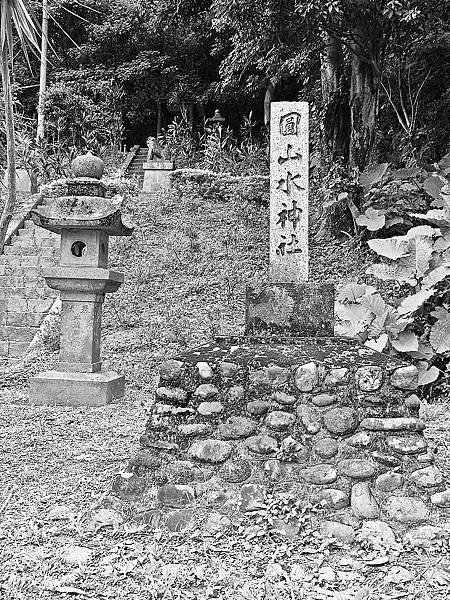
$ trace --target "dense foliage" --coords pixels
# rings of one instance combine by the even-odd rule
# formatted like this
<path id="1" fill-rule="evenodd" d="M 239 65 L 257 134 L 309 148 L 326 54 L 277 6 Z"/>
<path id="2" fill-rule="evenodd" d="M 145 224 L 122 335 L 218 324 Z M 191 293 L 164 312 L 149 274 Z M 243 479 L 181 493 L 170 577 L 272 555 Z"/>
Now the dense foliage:
<path id="1" fill-rule="evenodd" d="M 448 62 L 450 47 L 445 21 L 445 3 L 433 0 L 244 0 L 188 0 L 181 3 L 176 0 L 49 0 L 51 53 L 46 108 L 48 138 L 61 144 L 89 147 L 97 151 L 104 147 L 143 142 L 148 134 L 155 134 L 158 110 L 166 131 L 176 108 L 186 112 L 192 106 L 194 124 L 202 128 L 204 119 L 219 105 L 230 127 L 237 130 L 243 117 L 251 111 L 261 124 L 267 119 L 270 100 L 310 100 L 313 110 L 313 143 L 323 162 L 339 160 L 361 169 L 378 158 L 405 167 L 415 160 L 434 161 L 447 152 L 449 121 L 443 118 L 449 107 L 449 85 Z M 20 57 L 15 70 L 16 100 L 27 118 L 34 118 L 37 101 L 38 64 L 31 74 Z M 39 20 L 42 3 L 35 0 L 31 3 Z"/>

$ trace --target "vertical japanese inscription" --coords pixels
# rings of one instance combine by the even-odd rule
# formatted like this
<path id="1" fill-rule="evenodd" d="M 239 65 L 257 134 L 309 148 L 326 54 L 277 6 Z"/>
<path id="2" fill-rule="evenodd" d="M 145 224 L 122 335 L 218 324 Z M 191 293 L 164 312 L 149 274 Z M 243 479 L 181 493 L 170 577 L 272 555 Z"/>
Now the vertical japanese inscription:
<path id="1" fill-rule="evenodd" d="M 304 102 L 278 102 L 271 104 L 270 163 L 270 260 L 269 275 L 272 282 L 293 283 L 305 282 L 308 278 L 308 165 L 309 161 L 308 142 L 308 104 Z"/>

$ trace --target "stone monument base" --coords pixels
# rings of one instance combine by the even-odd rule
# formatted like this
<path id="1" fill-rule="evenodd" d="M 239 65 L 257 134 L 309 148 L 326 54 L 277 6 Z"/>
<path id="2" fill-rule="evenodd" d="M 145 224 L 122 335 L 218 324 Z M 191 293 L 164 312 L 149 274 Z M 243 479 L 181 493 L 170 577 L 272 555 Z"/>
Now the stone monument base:
<path id="1" fill-rule="evenodd" d="M 143 164 L 144 176 L 143 188 L 142 191 L 148 193 L 155 192 L 163 188 L 168 188 L 170 184 L 169 176 L 174 167 L 173 162 L 167 161 L 150 161 Z"/>
<path id="2" fill-rule="evenodd" d="M 350 511 L 351 519 L 362 520 L 384 519 L 408 526 L 440 521 L 450 504 L 450 491 L 441 472 L 434 465 L 434 455 L 428 448 L 423 432 L 425 425 L 419 418 L 419 398 L 413 393 L 417 383 L 417 369 L 346 338 L 292 338 L 232 337 L 222 338 L 185 352 L 161 365 L 159 383 L 141 444 L 143 448 L 130 463 L 131 479 L 116 484 L 121 488 L 157 489 L 156 504 L 180 507 L 191 504 L 208 504 L 211 494 L 226 498 L 226 506 L 245 512 L 256 510 L 274 495 L 288 491 L 304 505 L 317 505 L 330 512 Z"/>
<path id="3" fill-rule="evenodd" d="M 47 371 L 34 376 L 30 382 L 30 400 L 31 404 L 48 405 L 77 406 L 102 406 L 120 399 L 124 397 L 125 381 L 124 377 L 114 372 L 88 373 L 53 371 Z"/>

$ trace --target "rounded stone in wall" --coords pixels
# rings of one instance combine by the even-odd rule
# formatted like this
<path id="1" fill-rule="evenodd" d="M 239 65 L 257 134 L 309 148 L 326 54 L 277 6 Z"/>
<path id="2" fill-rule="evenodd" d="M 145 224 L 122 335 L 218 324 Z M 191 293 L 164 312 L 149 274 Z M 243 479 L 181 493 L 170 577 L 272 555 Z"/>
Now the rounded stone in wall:
<path id="1" fill-rule="evenodd" d="M 304 404 L 300 404 L 296 410 L 298 417 L 306 431 L 312 435 L 316 434 L 320 431 L 322 423 L 320 413 L 313 407 Z"/>
<path id="2" fill-rule="evenodd" d="M 417 498 L 402 496 L 393 496 L 388 499 L 385 507 L 389 517 L 402 523 L 420 523 L 427 519 L 429 515 L 429 509 L 423 501 Z"/>
<path id="3" fill-rule="evenodd" d="M 381 367 L 373 365 L 358 368 L 356 372 L 356 381 L 358 388 L 362 391 L 366 392 L 370 392 L 378 390 L 381 386 L 383 382 L 383 376 Z"/>
<path id="4" fill-rule="evenodd" d="M 347 493 L 339 489 L 330 488 L 322 489 L 319 495 L 319 501 L 324 508 L 329 508 L 335 510 L 340 510 L 345 508 L 349 506 L 350 502 L 349 497 Z"/>
<path id="5" fill-rule="evenodd" d="M 326 464 L 318 464 L 313 466 L 302 469 L 299 473 L 302 479 L 303 479 L 308 483 L 319 485 L 326 485 L 334 482 L 337 478 L 337 474 L 336 470 L 332 465 Z"/>
<path id="6" fill-rule="evenodd" d="M 353 408 L 346 406 L 342 407 L 337 407 L 326 412 L 323 417 L 326 428 L 332 433 L 338 435 L 346 435 L 352 433 L 358 425 L 358 417 L 357 413 Z"/>
<path id="7" fill-rule="evenodd" d="M 201 402 L 197 409 L 199 414 L 203 416 L 210 416 L 220 414 L 223 410 L 223 406 L 220 402 L 215 401 L 211 402 Z"/>
<path id="8" fill-rule="evenodd" d="M 296 399 L 295 396 L 286 393 L 281 391 L 275 391 L 272 395 L 272 399 L 276 402 L 283 405 L 292 405 L 296 403 Z"/>
<path id="9" fill-rule="evenodd" d="M 178 429 L 181 434 L 188 437 L 193 437 L 205 435 L 209 435 L 212 431 L 211 425 L 204 423 L 196 423 L 192 424 L 187 424 L 179 425 Z"/>
<path id="10" fill-rule="evenodd" d="M 265 455 L 270 454 L 278 450 L 278 444 L 277 440 L 272 437 L 265 434 L 254 436 L 247 438 L 246 443 L 247 447 L 253 452 L 258 454 Z"/>
<path id="11" fill-rule="evenodd" d="M 282 440 L 280 447 L 281 453 L 286 456 L 288 456 L 300 463 L 304 463 L 309 459 L 310 453 L 309 449 L 303 444 L 291 436 L 289 436 Z"/>
<path id="12" fill-rule="evenodd" d="M 391 467 L 396 467 L 401 465 L 401 461 L 398 457 L 382 452 L 376 451 L 371 452 L 371 457 L 379 463 L 386 466 Z"/>
<path id="13" fill-rule="evenodd" d="M 433 505 L 444 508 L 450 508 L 450 489 L 446 489 L 441 492 L 438 492 L 432 495 L 430 499 Z"/>
<path id="14" fill-rule="evenodd" d="M 398 453 L 404 455 L 411 455 L 418 454 L 425 451 L 427 447 L 427 442 L 423 437 L 411 435 L 401 436 L 389 436 L 387 439 L 387 444 L 389 448 Z"/>
<path id="15" fill-rule="evenodd" d="M 238 439 L 248 437 L 254 433 L 257 427 L 256 423 L 248 418 L 235 416 L 230 418 L 218 427 L 218 432 L 221 438 L 226 439 Z"/>
<path id="16" fill-rule="evenodd" d="M 414 471 L 411 475 L 411 479 L 417 486 L 425 488 L 431 488 L 442 484 L 444 480 L 442 473 L 434 466 L 430 466 Z"/>
<path id="17" fill-rule="evenodd" d="M 247 480 L 251 476 L 252 472 L 252 468 L 250 462 L 244 459 L 237 459 L 235 460 L 231 460 L 226 462 L 220 467 L 219 472 L 220 477 L 225 481 L 231 483 L 241 483 Z"/>
<path id="18" fill-rule="evenodd" d="M 403 483 L 403 477 L 400 473 L 392 472 L 388 472 L 378 476 L 375 483 L 377 489 L 383 492 L 389 492 L 393 491 L 402 487 Z"/>
<path id="19" fill-rule="evenodd" d="M 204 482 L 207 478 L 204 472 L 196 465 L 190 461 L 177 460 L 171 463 L 164 469 L 167 475 L 169 482 L 173 484 L 186 484 L 194 482 Z"/>
<path id="20" fill-rule="evenodd" d="M 237 364 L 230 362 L 222 361 L 224 362 L 220 362 L 219 367 L 219 373 L 223 376 L 221 377 L 225 377 L 229 378 L 234 376 L 237 372 L 239 368 Z"/>
<path id="21" fill-rule="evenodd" d="M 205 381 L 210 381 L 213 377 L 213 371 L 210 365 L 206 362 L 201 361 L 195 364 L 198 370 L 200 378 Z"/>
<path id="22" fill-rule="evenodd" d="M 177 404 L 185 404 L 187 401 L 187 392 L 181 388 L 175 387 L 163 387 L 165 386 L 157 388 L 156 393 L 156 397 L 160 400 Z"/>
<path id="23" fill-rule="evenodd" d="M 209 384 L 200 384 L 196 389 L 194 393 L 194 396 L 201 398 L 206 400 L 215 396 L 218 394 L 218 390 L 215 385 Z"/>
<path id="24" fill-rule="evenodd" d="M 312 402 L 315 406 L 320 407 L 325 407 L 330 405 L 336 402 L 336 396 L 330 394 L 324 393 L 322 394 L 318 394 L 312 397 Z"/>
<path id="25" fill-rule="evenodd" d="M 365 448 L 369 446 L 372 440 L 372 436 L 369 432 L 362 431 L 357 433 L 346 439 L 347 444 L 353 447 L 361 448 Z"/>
<path id="26" fill-rule="evenodd" d="M 333 457 L 337 454 L 338 450 L 338 445 L 336 441 L 332 438 L 323 438 L 314 445 L 314 450 L 320 457 L 325 459 L 329 459 Z"/>
<path id="27" fill-rule="evenodd" d="M 393 372 L 390 379 L 392 385 L 400 389 L 407 390 L 415 390 L 418 385 L 418 371 L 416 367 L 412 365 L 401 367 Z"/>
<path id="28" fill-rule="evenodd" d="M 294 424 L 296 418 L 294 414 L 283 411 L 273 411 L 268 413 L 265 420 L 267 426 L 276 431 L 284 431 Z"/>
<path id="29" fill-rule="evenodd" d="M 295 383 L 298 390 L 302 392 L 310 392 L 318 385 L 319 381 L 319 374 L 317 366 L 314 362 L 310 362 L 300 366 L 296 369 L 295 374 Z"/>
<path id="30" fill-rule="evenodd" d="M 344 475 L 351 478 L 363 480 L 372 478 L 375 474 L 375 469 L 373 465 L 368 461 L 363 459 L 346 459 L 339 462 L 338 467 L 339 471 Z"/>
<path id="31" fill-rule="evenodd" d="M 252 415 L 259 416 L 265 414 L 270 408 L 270 403 L 266 401 L 262 400 L 255 400 L 247 403 L 247 411 Z"/>
<path id="32" fill-rule="evenodd" d="M 349 372 L 347 368 L 332 368 L 328 374 L 327 372 L 324 382 L 325 386 L 329 386 L 332 387 L 344 384 L 348 382 L 348 374 Z"/>
<path id="33" fill-rule="evenodd" d="M 161 379 L 171 381 L 169 380 L 174 380 L 178 379 L 181 375 L 183 370 L 184 364 L 183 362 L 173 359 L 169 359 L 171 360 L 164 361 L 159 368 L 159 372 Z"/>
<path id="34" fill-rule="evenodd" d="M 194 442 L 189 449 L 188 454 L 191 458 L 197 459 L 204 462 L 213 463 L 220 463 L 225 461 L 231 455 L 232 447 L 228 442 L 214 439 L 207 439 L 205 440 L 199 440 Z"/>
<path id="35" fill-rule="evenodd" d="M 353 485 L 351 493 L 351 507 L 355 516 L 362 519 L 377 519 L 379 514 L 379 508 L 377 503 L 371 492 L 368 482 L 359 482 Z"/>

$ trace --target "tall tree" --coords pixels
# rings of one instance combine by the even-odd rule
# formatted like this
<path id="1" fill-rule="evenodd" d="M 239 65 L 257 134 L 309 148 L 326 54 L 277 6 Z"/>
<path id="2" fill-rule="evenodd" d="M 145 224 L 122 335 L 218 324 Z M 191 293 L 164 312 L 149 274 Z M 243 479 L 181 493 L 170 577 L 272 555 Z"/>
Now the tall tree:
<path id="1" fill-rule="evenodd" d="M 0 67 L 2 80 L 4 103 L 7 156 L 7 189 L 6 200 L 0 220 L 0 252 L 2 254 L 8 226 L 12 218 L 16 197 L 16 172 L 15 149 L 14 115 L 10 76 L 10 68 L 13 63 L 13 36 L 15 32 L 25 53 L 30 48 L 36 52 L 40 52 L 36 36 L 36 27 L 25 0 L 2 0 L 0 7 Z"/>

